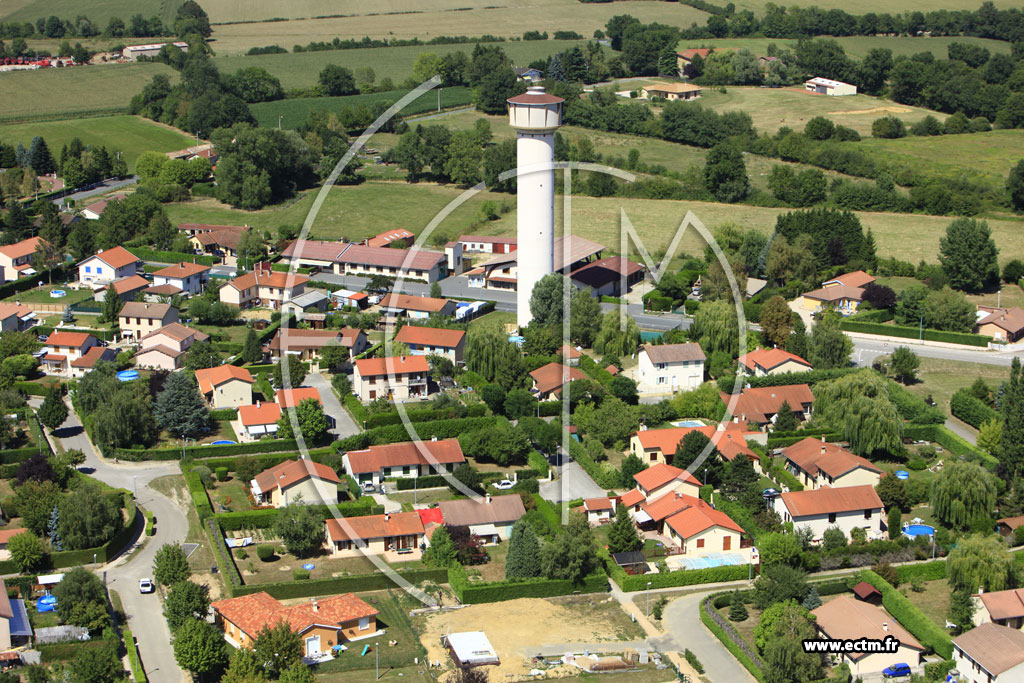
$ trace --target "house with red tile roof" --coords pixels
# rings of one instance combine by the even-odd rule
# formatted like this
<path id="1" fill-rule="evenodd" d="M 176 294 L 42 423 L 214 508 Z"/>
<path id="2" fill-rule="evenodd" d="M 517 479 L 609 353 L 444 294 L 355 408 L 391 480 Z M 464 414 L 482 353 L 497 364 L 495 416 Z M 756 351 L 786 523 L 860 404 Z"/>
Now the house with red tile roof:
<path id="1" fill-rule="evenodd" d="M 87 258 L 78 264 L 79 281 L 83 284 L 98 287 L 105 287 L 113 281 L 143 273 L 143 261 L 121 246 L 117 246 L 110 249 L 100 250 L 95 254 Z"/>
<path id="2" fill-rule="evenodd" d="M 810 528 L 814 541 L 820 541 L 826 529 L 833 526 L 839 527 L 849 539 L 852 529 L 858 527 L 864 529 L 869 539 L 881 537 L 882 533 L 887 531 L 884 507 L 873 486 L 863 485 L 847 487 L 784 492 L 773 500 L 773 509 L 781 517 L 783 522 L 792 522 L 795 528 L 805 527 Z"/>
<path id="3" fill-rule="evenodd" d="M 636 370 L 637 390 L 641 397 L 668 396 L 681 391 L 687 391 L 698 388 L 704 381 L 705 355 L 699 344 L 692 342 L 679 344 L 651 345 L 643 346 L 638 355 L 638 365 Z"/>
<path id="4" fill-rule="evenodd" d="M 478 536 L 485 544 L 494 543 L 509 539 L 512 528 L 516 521 L 525 515 L 526 511 L 520 496 L 516 494 L 493 496 L 489 494 L 482 500 L 463 499 L 451 500 L 443 500 L 438 503 L 447 527 L 467 527 L 471 534 Z"/>
<path id="5" fill-rule="evenodd" d="M 283 409 L 294 408 L 298 406 L 303 400 L 310 399 L 314 400 L 322 405 L 322 401 L 318 389 L 311 387 L 299 387 L 295 388 L 279 389 L 276 392 L 276 401 Z"/>
<path id="6" fill-rule="evenodd" d="M 223 263 L 228 266 L 238 266 L 238 248 L 243 236 L 253 229 L 248 226 L 215 225 L 193 224 L 181 224 L 178 229 L 190 235 L 189 243 L 197 253 L 207 254 L 220 258 Z"/>
<path id="7" fill-rule="evenodd" d="M 801 308 L 814 312 L 827 308 L 835 309 L 843 315 L 849 315 L 856 312 L 864 296 L 864 288 L 875 281 L 874 277 L 862 271 L 856 271 L 844 274 L 823 282 L 821 288 L 802 294 Z"/>
<path id="8" fill-rule="evenodd" d="M 604 497 L 602 498 L 596 498 L 584 499 L 582 511 L 586 516 L 588 521 L 591 525 L 595 525 L 604 524 L 610 522 L 614 516 L 618 500 L 616 497 Z"/>
<path id="9" fill-rule="evenodd" d="M 209 278 L 211 267 L 195 263 L 179 262 L 178 264 L 172 265 L 156 271 L 152 273 L 154 287 L 167 285 L 174 287 L 189 295 L 194 295 L 202 292 Z"/>
<path id="10" fill-rule="evenodd" d="M 763 426 L 773 424 L 783 403 L 787 403 L 798 420 L 808 420 L 812 417 L 814 396 L 809 384 L 797 384 L 743 389 L 732 405 L 733 395 L 721 392 L 720 395 L 724 403 L 731 408 L 732 415 L 744 424 L 751 423 Z"/>
<path id="11" fill-rule="evenodd" d="M 391 552 L 403 555 L 409 555 L 406 560 L 418 559 L 420 545 L 424 543 L 424 525 L 420 515 L 414 511 L 354 517 L 338 519 L 330 517 L 325 520 L 327 548 L 333 557 L 348 557 L 359 556 L 365 553 L 380 554 Z"/>
<path id="12" fill-rule="evenodd" d="M 988 314 L 980 318 L 976 324 L 978 334 L 990 336 L 996 341 L 1008 343 L 1015 343 L 1024 338 L 1024 309 L 1019 307 L 1001 308 L 978 306 L 979 314 Z"/>
<path id="13" fill-rule="evenodd" d="M 10 559 L 10 554 L 7 548 L 7 545 L 11 538 L 21 533 L 27 532 L 28 528 L 16 528 L 14 529 L 4 529 L 0 530 L 0 560 L 6 560 Z"/>
<path id="14" fill-rule="evenodd" d="M 413 355 L 436 355 L 446 357 L 453 362 L 460 365 L 464 362 L 464 352 L 466 332 L 462 330 L 433 328 L 414 325 L 404 325 L 395 337 L 394 341 L 406 344 Z"/>
<path id="15" fill-rule="evenodd" d="M 806 372 L 813 369 L 812 365 L 801 357 L 779 348 L 760 348 L 740 356 L 738 360 L 739 365 L 747 376 L 760 377 L 778 374 Z"/>
<path id="16" fill-rule="evenodd" d="M 1019 588 L 987 592 L 972 595 L 972 600 L 975 606 L 973 621 L 975 626 L 990 622 L 1002 626 L 1019 630 L 1024 628 L 1024 589 Z"/>
<path id="17" fill-rule="evenodd" d="M 108 287 L 113 286 L 115 292 L 120 300 L 125 303 L 135 300 L 139 292 L 147 291 L 151 286 L 150 281 L 138 274 L 134 274 L 114 281 L 103 287 L 98 286 L 94 291 L 93 301 L 101 302 L 105 300 Z"/>
<path id="18" fill-rule="evenodd" d="M 823 437 L 819 440 L 809 437 L 783 449 L 787 470 L 799 480 L 806 490 L 828 487 L 858 486 L 862 485 L 877 486 L 882 476 L 882 470 L 866 459 L 850 452 L 835 444 L 826 442 Z"/>
<path id="19" fill-rule="evenodd" d="M 725 513 L 714 508 L 703 500 L 675 493 L 676 501 L 685 501 L 686 505 L 664 519 L 663 532 L 680 551 L 683 556 L 698 556 L 715 553 L 740 552 L 743 547 L 743 529 Z"/>
<path id="20" fill-rule="evenodd" d="M 99 345 L 99 340 L 91 334 L 58 330 L 49 335 L 45 347 L 47 354 L 41 358 L 41 364 L 45 372 L 51 374 L 70 375 L 71 362 L 78 360 L 87 354 L 91 348 Z"/>
<path id="21" fill-rule="evenodd" d="M 337 503 L 337 489 L 340 479 L 331 467 L 300 456 L 298 460 L 289 460 L 267 469 L 256 476 L 250 483 L 251 492 L 258 504 L 269 505 L 277 508 L 292 504 L 323 505 Z"/>
<path id="22" fill-rule="evenodd" d="M 195 374 L 199 390 L 214 409 L 237 407 L 250 405 L 252 400 L 252 387 L 254 380 L 249 370 L 232 365 L 220 365 L 212 368 L 195 370 Z"/>
<path id="23" fill-rule="evenodd" d="M 411 247 L 415 241 L 415 235 L 408 230 L 399 228 L 383 232 L 366 240 L 365 245 L 369 247 L 382 247 L 399 248 L 393 244 L 405 248 Z"/>
<path id="24" fill-rule="evenodd" d="M 530 376 L 533 380 L 533 390 L 539 400 L 543 401 L 560 395 L 564 384 L 574 381 L 586 379 L 585 373 L 577 368 L 555 362 L 551 362 L 530 372 Z"/>
<path id="25" fill-rule="evenodd" d="M 22 304 L 4 303 L 0 302 L 0 331 L 22 331 L 37 323 L 38 317 L 30 307 Z"/>
<path id="26" fill-rule="evenodd" d="M 379 397 L 385 397 L 395 402 L 427 398 L 429 391 L 428 377 L 429 373 L 429 365 L 425 356 L 410 355 L 391 357 L 355 360 L 352 383 L 354 393 L 364 402 L 372 401 Z"/>
<path id="27" fill-rule="evenodd" d="M 310 329 L 287 328 L 279 329 L 266 347 L 275 361 L 280 359 L 283 353 L 297 355 L 301 360 L 318 362 L 323 348 L 327 346 L 338 345 L 348 350 L 350 357 L 362 354 L 369 346 L 365 333 L 361 330 L 353 328 L 329 329 Z"/>
<path id="28" fill-rule="evenodd" d="M 258 440 L 266 436 L 275 436 L 278 429 L 278 422 L 281 416 L 280 406 L 276 403 L 258 401 L 255 405 L 244 405 L 239 407 L 236 432 L 241 441 L 251 441 Z"/>
<path id="29" fill-rule="evenodd" d="M 3 281 L 13 281 L 23 277 L 35 274 L 35 270 L 31 268 L 31 261 L 41 240 L 38 236 L 0 247 L 0 266 L 2 272 Z"/>
<path id="30" fill-rule="evenodd" d="M 647 502 L 651 502 L 657 498 L 672 493 L 684 493 L 695 497 L 699 496 L 700 479 L 680 468 L 663 463 L 659 463 L 645 469 L 633 476 L 637 486 Z"/>
<path id="31" fill-rule="evenodd" d="M 215 601 L 212 605 L 216 626 L 221 629 L 228 643 L 237 648 L 252 648 L 258 633 L 264 627 L 272 627 L 281 622 L 288 624 L 292 631 L 298 634 L 303 644 L 303 656 L 314 661 L 330 654 L 335 646 L 380 635 L 376 621 L 379 611 L 351 593 L 323 598 L 314 598 L 293 606 L 283 605 L 264 591 L 239 597 Z"/>
<path id="32" fill-rule="evenodd" d="M 379 302 L 385 318 L 396 318 L 404 316 L 413 319 L 428 319 L 431 315 L 449 316 L 453 315 L 456 307 L 455 302 L 448 299 L 408 295 L 399 293 L 389 293 Z"/>
<path id="33" fill-rule="evenodd" d="M 179 320 L 177 308 L 169 304 L 129 301 L 123 305 L 118 314 L 118 322 L 122 336 L 138 341 L 152 332 L 159 330 Z"/>
<path id="34" fill-rule="evenodd" d="M 72 378 L 80 378 L 92 370 L 98 362 L 102 361 L 110 363 L 115 362 L 117 355 L 117 351 L 109 347 L 92 346 L 85 354 L 69 363 L 70 367 L 69 373 Z"/>
<path id="35" fill-rule="evenodd" d="M 853 676 L 876 679 L 888 667 L 905 662 L 916 671 L 923 662 L 925 648 L 897 620 L 877 606 L 846 595 L 840 595 L 826 602 L 810 612 L 815 618 L 815 624 L 822 638 L 837 641 L 865 639 L 883 641 L 892 637 L 899 647 L 893 652 L 859 652 L 840 655 L 840 661 L 847 664 Z"/>
<path id="36" fill-rule="evenodd" d="M 302 294 L 309 278 L 301 274 L 272 271 L 269 267 L 258 266 L 254 270 L 230 281 L 219 290 L 219 301 L 242 308 L 254 306 L 263 306 L 277 309 L 282 303 Z"/>
<path id="37" fill-rule="evenodd" d="M 141 340 L 141 349 L 136 355 L 135 359 L 137 367 L 145 367 L 173 371 L 180 368 L 185 354 L 194 343 L 207 340 L 209 335 L 176 322 L 164 326 L 159 329 L 144 336 Z M 244 403 L 251 403 L 251 398 Z"/>
<path id="38" fill-rule="evenodd" d="M 722 425 L 709 425 L 698 427 L 678 427 L 658 429 L 641 429 L 630 438 L 630 453 L 646 464 L 661 463 L 686 466 L 690 463 L 673 463 L 677 448 L 690 431 L 699 431 L 711 440 L 724 459 L 730 461 L 742 454 L 754 463 L 755 471 L 760 471 L 759 457 L 747 444 L 748 439 L 763 446 L 767 444 L 767 433 L 750 431 L 744 424 L 729 423 Z"/>
<path id="39" fill-rule="evenodd" d="M 342 458 L 344 472 L 361 484 L 369 482 L 378 487 L 384 479 L 417 477 L 444 472 L 452 472 L 457 466 L 467 462 L 457 438 L 398 443 L 370 446 L 367 449 L 347 452 Z"/>

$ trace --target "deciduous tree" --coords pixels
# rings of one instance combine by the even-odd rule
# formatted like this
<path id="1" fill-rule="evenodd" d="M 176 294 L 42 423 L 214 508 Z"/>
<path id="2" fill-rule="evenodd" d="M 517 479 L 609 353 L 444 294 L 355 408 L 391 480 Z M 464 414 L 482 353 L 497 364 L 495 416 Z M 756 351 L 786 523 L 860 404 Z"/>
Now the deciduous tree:
<path id="1" fill-rule="evenodd" d="M 957 218 L 947 228 L 945 236 L 940 239 L 939 260 L 952 288 L 969 292 L 976 292 L 995 285 L 998 281 L 999 270 L 997 262 L 998 250 L 993 239 L 987 222 L 968 218 Z"/>
<path id="2" fill-rule="evenodd" d="M 974 521 L 992 516 L 997 494 L 997 486 L 995 477 L 979 465 L 972 462 L 952 461 L 947 463 L 932 481 L 931 502 L 936 517 L 947 526 L 960 530 L 968 528 Z"/>
<path id="3" fill-rule="evenodd" d="M 182 580 L 172 585 L 164 602 L 164 615 L 172 632 L 176 630 L 187 621 L 197 619 L 205 620 L 210 604 L 207 586 L 201 585 L 188 580 Z"/>
<path id="4" fill-rule="evenodd" d="M 153 569 L 154 578 L 158 584 L 165 586 L 171 586 L 178 583 L 187 581 L 192 573 L 185 553 L 181 546 L 176 544 L 165 544 L 155 553 Z"/>
<path id="5" fill-rule="evenodd" d="M 1018 585 L 1016 581 L 1018 573 L 1015 562 L 1005 543 L 997 536 L 984 536 L 976 534 L 960 540 L 947 558 L 947 579 L 952 589 L 966 591 L 974 595 L 983 590 L 987 592 L 998 591 Z"/>
<path id="6" fill-rule="evenodd" d="M 907 384 L 916 378 L 916 371 L 920 364 L 920 361 L 917 355 L 907 347 L 899 346 L 893 353 L 891 359 L 891 368 L 898 380 L 904 384 Z"/>
<path id="7" fill-rule="evenodd" d="M 774 295 L 767 300 L 761 310 L 760 323 L 762 330 L 762 335 L 766 342 L 784 349 L 793 329 L 792 322 L 793 313 L 784 298 L 778 295 Z"/>
<path id="8" fill-rule="evenodd" d="M 300 558 L 305 557 L 320 549 L 324 542 L 324 525 L 322 520 L 312 511 L 308 505 L 294 502 L 280 509 L 274 528 L 277 535 L 281 538 L 289 552 Z"/>
<path id="9" fill-rule="evenodd" d="M 220 630 L 214 625 L 203 620 L 191 619 L 182 624 L 174 634 L 173 649 L 176 661 L 185 670 L 203 679 L 206 675 L 224 669 L 228 662 L 227 645 Z"/>

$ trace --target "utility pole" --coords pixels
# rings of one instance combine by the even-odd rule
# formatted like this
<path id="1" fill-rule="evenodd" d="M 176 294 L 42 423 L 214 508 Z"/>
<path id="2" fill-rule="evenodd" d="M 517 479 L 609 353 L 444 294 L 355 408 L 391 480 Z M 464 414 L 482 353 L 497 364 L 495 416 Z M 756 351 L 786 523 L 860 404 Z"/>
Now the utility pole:
<path id="1" fill-rule="evenodd" d="M 919 341 L 923 341 L 923 315 L 921 315 L 919 321 Z"/>
<path id="2" fill-rule="evenodd" d="M 279 115 L 278 128 L 279 132 L 282 128 L 282 127 L 281 123 L 283 118 L 283 115 Z"/>
<path id="3" fill-rule="evenodd" d="M 441 88 L 438 88 L 437 93 L 437 112 L 440 113 L 441 109 L 440 98 Z"/>

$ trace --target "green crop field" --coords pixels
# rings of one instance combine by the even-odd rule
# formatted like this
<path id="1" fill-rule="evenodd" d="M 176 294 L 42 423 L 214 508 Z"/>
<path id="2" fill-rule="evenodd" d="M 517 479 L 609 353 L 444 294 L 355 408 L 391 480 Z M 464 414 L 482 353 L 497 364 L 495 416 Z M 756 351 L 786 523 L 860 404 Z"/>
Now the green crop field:
<path id="1" fill-rule="evenodd" d="M 834 9 L 842 9 L 852 14 L 860 14 L 870 12 L 887 12 L 892 14 L 915 11 L 928 12 L 942 9 L 949 10 L 977 10 L 981 3 L 981 0 L 941 0 L 937 3 L 933 0 L 910 0 L 896 5 L 885 0 L 862 0 L 855 4 L 838 0 L 795 0 L 785 5 L 803 7 L 816 6 L 825 10 Z M 763 16 L 768 0 L 736 0 L 737 9 L 748 9 Z M 1012 0 L 995 0 L 994 4 L 1001 9 L 1019 6 Z"/>
<path id="2" fill-rule="evenodd" d="M 351 69 L 366 67 L 373 68 L 377 81 L 389 76 L 398 84 L 411 76 L 413 64 L 420 53 L 429 52 L 442 55 L 457 51 L 471 54 L 474 46 L 470 44 L 456 45 L 441 45 L 374 48 L 250 56 L 216 57 L 215 62 L 222 74 L 230 74 L 241 68 L 253 66 L 262 67 L 280 79 L 285 89 L 311 87 L 317 83 L 319 73 L 328 64 L 338 64 Z M 515 64 L 525 64 L 537 59 L 546 59 L 551 55 L 577 45 L 580 41 L 548 41 L 498 43 Z"/>
<path id="3" fill-rule="evenodd" d="M 853 36 L 832 38 L 841 45 L 849 56 L 856 59 L 863 59 L 872 48 L 883 48 L 891 50 L 894 56 L 911 55 L 922 52 L 930 52 L 940 59 L 946 59 L 949 44 L 953 42 L 969 43 L 983 46 L 992 53 L 1009 53 L 1011 49 L 1010 42 L 972 37 L 924 37 Z M 765 55 L 770 44 L 794 50 L 797 44 L 797 40 L 785 39 L 755 38 L 751 39 L 718 39 L 695 41 L 680 41 L 679 49 L 699 47 L 734 48 L 745 48 L 759 55 Z"/>
<path id="4" fill-rule="evenodd" d="M 71 119 L 72 120 L 0 125 L 0 141 L 13 145 L 21 143 L 28 149 L 33 136 L 42 135 L 55 157 L 62 146 L 77 136 L 83 143 L 106 147 L 110 150 L 115 149 L 122 152 L 130 171 L 134 171 L 134 164 L 139 154 L 145 151 L 167 152 L 185 148 L 194 142 L 194 138 L 173 129 L 136 116 L 123 115 L 106 117 Z"/>
<path id="5" fill-rule="evenodd" d="M 165 21 L 172 19 L 177 8 L 181 4 L 181 0 L 97 0 L 85 3 L 80 0 L 5 0 L 0 6 L 0 21 L 33 21 L 37 18 L 55 15 L 63 19 L 73 20 L 80 15 L 87 16 L 102 29 L 111 17 L 120 17 L 127 23 L 131 16 L 140 12 L 145 17 L 159 16 Z"/>
<path id="6" fill-rule="evenodd" d="M 131 97 L 141 91 L 154 75 L 162 73 L 171 75 L 173 81 L 177 81 L 177 74 L 168 66 L 157 63 L 138 63 L 134 64 L 115 64 L 4 73 L 0 79 L 0 122 L 63 118 L 78 115 L 125 113 Z"/>
<path id="7" fill-rule="evenodd" d="M 378 101 L 396 102 L 408 92 L 407 90 L 395 90 L 386 92 L 335 97 L 289 99 L 255 104 L 250 107 L 260 126 L 269 127 L 277 127 L 279 122 L 278 116 L 282 116 L 281 127 L 285 129 L 294 129 L 304 122 L 310 112 L 322 110 L 337 111 L 344 107 L 351 107 L 371 104 Z M 466 87 L 449 87 L 451 88 L 435 89 L 422 95 L 404 108 L 401 114 L 409 115 L 431 112 L 438 106 L 445 108 L 472 104 L 472 90 Z"/>
<path id="8" fill-rule="evenodd" d="M 645 22 L 656 22 L 688 27 L 694 21 L 704 24 L 706 13 L 678 3 L 635 1 L 581 4 L 575 0 L 548 0 L 540 6 L 530 0 L 507 0 L 499 4 L 491 0 L 432 0 L 428 3 L 409 0 L 384 0 L 368 5 L 358 0 L 299 0 L 283 3 L 266 0 L 206 0 L 202 3 L 214 22 L 244 22 L 214 26 L 215 49 L 222 55 L 244 53 L 249 47 L 277 43 L 289 49 L 296 43 L 305 44 L 312 40 L 329 41 L 335 37 L 359 39 L 366 35 L 377 38 L 418 38 L 425 40 L 441 35 L 494 35 L 512 38 L 532 29 L 551 33 L 557 30 L 573 30 L 588 38 L 598 29 L 603 29 L 612 15 L 629 14 Z M 275 18 L 285 18 L 291 21 L 266 21 Z"/>

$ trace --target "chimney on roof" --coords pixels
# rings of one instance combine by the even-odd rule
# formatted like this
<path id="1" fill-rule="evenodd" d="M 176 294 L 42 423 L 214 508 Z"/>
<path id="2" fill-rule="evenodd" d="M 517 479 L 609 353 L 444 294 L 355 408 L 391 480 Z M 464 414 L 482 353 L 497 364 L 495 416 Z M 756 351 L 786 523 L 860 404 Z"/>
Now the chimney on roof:
<path id="1" fill-rule="evenodd" d="M 773 392 L 771 395 L 772 398 L 775 398 L 776 396 L 777 395 Z"/>
<path id="2" fill-rule="evenodd" d="M 888 622 L 883 622 L 882 627 L 884 631 L 888 632 Z"/>
<path id="3" fill-rule="evenodd" d="M 716 425 L 716 431 L 725 431 L 725 427 L 724 424 L 720 423 Z"/>
<path id="4" fill-rule="evenodd" d="M 318 612 L 319 610 L 318 604 L 316 598 L 314 597 L 312 598 L 311 599 L 311 603 L 312 609 L 314 612 Z"/>
<path id="5" fill-rule="evenodd" d="M 436 435 L 435 435 L 431 437 L 431 441 L 434 442 L 436 442 L 438 439 Z"/>
<path id="6" fill-rule="evenodd" d="M 389 513 L 385 513 L 384 517 L 385 519 L 385 521 L 389 521 L 390 517 L 390 515 Z"/>
<path id="7" fill-rule="evenodd" d="M 256 406 L 258 408 L 260 408 L 261 402 L 262 401 L 258 400 Z"/>
<path id="8" fill-rule="evenodd" d="M 488 493 L 486 496 L 486 500 L 487 504 L 490 504 L 492 499 L 491 495 Z"/>
<path id="9" fill-rule="evenodd" d="M 820 453 L 823 455 L 826 454 L 826 447 L 823 443 L 820 449 Z"/>

